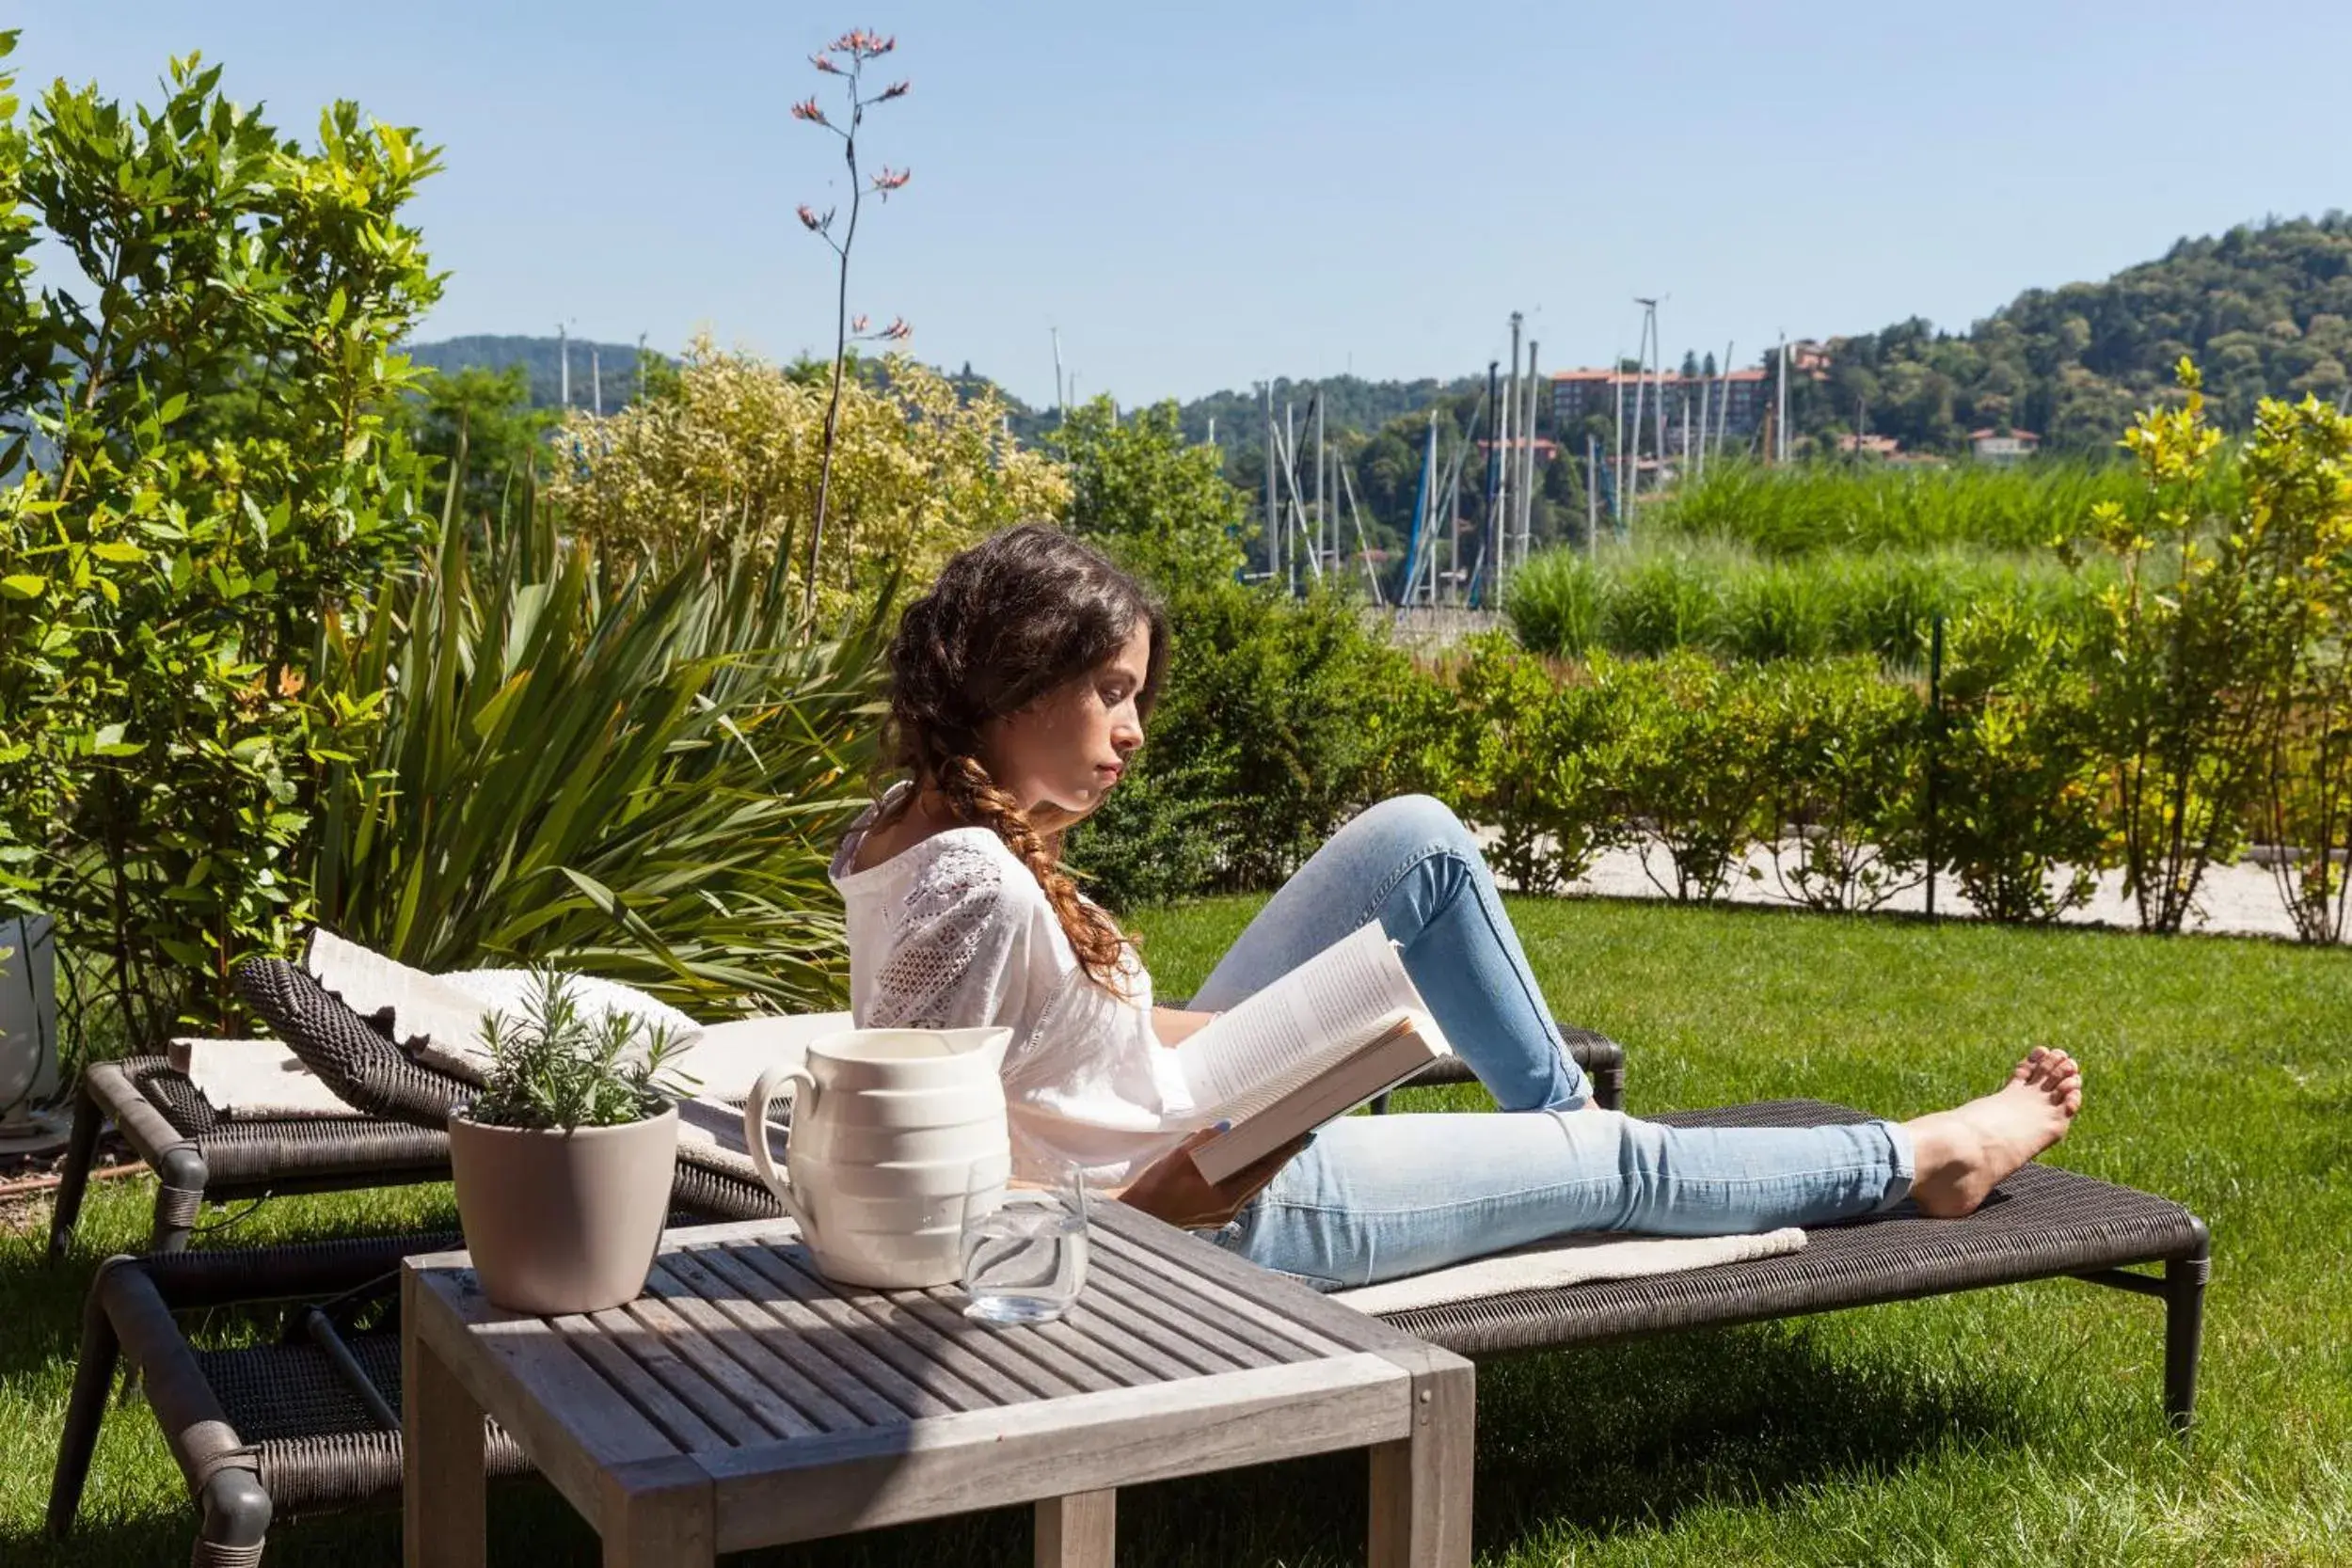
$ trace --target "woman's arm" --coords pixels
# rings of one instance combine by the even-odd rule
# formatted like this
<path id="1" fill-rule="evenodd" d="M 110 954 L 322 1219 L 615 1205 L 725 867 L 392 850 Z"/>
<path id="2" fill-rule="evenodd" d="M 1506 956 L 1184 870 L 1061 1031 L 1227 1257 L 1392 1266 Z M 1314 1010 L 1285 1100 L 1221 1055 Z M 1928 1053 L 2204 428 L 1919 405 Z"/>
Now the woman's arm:
<path id="1" fill-rule="evenodd" d="M 1153 1009 L 1152 1025 L 1155 1037 L 1163 1046 L 1173 1047 L 1200 1030 L 1218 1015 L 1215 1012 L 1194 1011 L 1156 1006 Z"/>

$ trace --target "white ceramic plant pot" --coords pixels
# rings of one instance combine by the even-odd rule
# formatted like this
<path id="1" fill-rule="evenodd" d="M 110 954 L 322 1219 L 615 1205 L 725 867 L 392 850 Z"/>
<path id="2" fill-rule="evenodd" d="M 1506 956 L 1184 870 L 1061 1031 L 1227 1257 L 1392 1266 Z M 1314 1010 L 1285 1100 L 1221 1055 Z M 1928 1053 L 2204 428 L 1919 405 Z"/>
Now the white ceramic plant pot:
<path id="1" fill-rule="evenodd" d="M 33 1109 L 55 1097 L 59 1080 L 54 925 L 49 916 L 35 914 L 0 914 L 0 1138 L 42 1131 Z"/>
<path id="2" fill-rule="evenodd" d="M 545 1316 L 592 1312 L 621 1306 L 639 1295 L 650 1270 L 673 1193 L 678 1118 L 675 1105 L 660 1116 L 620 1126 L 557 1132 L 487 1126 L 453 1112 L 449 1123 L 452 1164 L 461 1225 L 484 1293 L 495 1306 Z"/>

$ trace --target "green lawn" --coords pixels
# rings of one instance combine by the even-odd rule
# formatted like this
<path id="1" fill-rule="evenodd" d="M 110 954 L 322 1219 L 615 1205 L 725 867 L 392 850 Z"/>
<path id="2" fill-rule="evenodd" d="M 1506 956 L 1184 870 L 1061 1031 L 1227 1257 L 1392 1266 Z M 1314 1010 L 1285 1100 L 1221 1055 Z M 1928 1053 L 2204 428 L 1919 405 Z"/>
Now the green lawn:
<path id="1" fill-rule="evenodd" d="M 1556 1014 L 1623 1040 L 1635 1112 L 1804 1094 L 1908 1116 L 1990 1086 L 2026 1044 L 2061 1043 L 2088 1064 L 2088 1107 L 2059 1164 L 2180 1198 L 2210 1221 L 2216 1242 L 2198 1442 L 2185 1456 L 2159 1416 L 2160 1306 L 2068 1280 L 1481 1367 L 1476 1519 L 1481 1562 L 1492 1564 L 2342 1562 L 2352 1536 L 2352 957 L 2248 941 L 2049 932 L 1623 903 L 1518 900 L 1512 908 Z M 191 1527 L 145 1412 L 116 1409 L 74 1544 L 54 1549 L 39 1527 L 74 1351 L 80 1297 L 97 1258 L 143 1235 L 150 1188 L 120 1182 L 93 1196 L 75 1258 L 54 1275 L 38 1263 L 45 1207 L 0 1230 L 0 1562 L 133 1564 L 183 1560 Z M 1136 1490 L 1121 1499 L 1124 1564 L 1333 1564 L 1361 1561 L 1362 1465 L 1334 1459 Z M 776 1562 L 990 1564 L 1027 1560 L 1026 1513 L 1010 1511 L 774 1555 Z M 445 1190 L 275 1202 L 219 1241 L 448 1223 Z M 1162 991 L 1189 990 L 1255 908 L 1232 899 L 1158 912 L 1140 922 Z M 529 1487 L 493 1496 L 494 1561 L 595 1561 L 593 1540 L 552 1495 Z M 392 1563 L 399 1556 L 394 1515 L 281 1525 L 273 1562 Z"/>

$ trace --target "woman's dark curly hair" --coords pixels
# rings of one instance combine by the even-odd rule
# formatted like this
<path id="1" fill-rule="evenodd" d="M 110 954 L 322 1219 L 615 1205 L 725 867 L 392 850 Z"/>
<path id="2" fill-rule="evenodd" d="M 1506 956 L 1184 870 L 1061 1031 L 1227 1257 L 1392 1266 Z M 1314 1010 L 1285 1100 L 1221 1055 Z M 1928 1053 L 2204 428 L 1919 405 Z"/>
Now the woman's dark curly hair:
<path id="1" fill-rule="evenodd" d="M 952 557 L 930 591 L 907 608 L 889 649 L 890 704 L 883 751 L 886 767 L 911 774 L 914 783 L 874 825 L 902 816 L 919 790 L 933 787 L 958 820 L 993 829 L 1041 884 L 1083 968 L 1096 982 L 1114 990 L 1126 937 L 1106 912 L 1083 899 L 1058 863 L 1062 833 L 1080 818 L 1052 806 L 1032 815 L 992 777 L 981 756 L 980 731 L 989 721 L 1019 712 L 1039 698 L 1095 673 L 1120 652 L 1140 624 L 1152 628 L 1147 677 L 1136 698 L 1138 714 L 1148 718 L 1162 688 L 1169 652 L 1166 613 L 1139 584 L 1096 549 L 1047 525 L 1029 523 L 997 534 Z"/>

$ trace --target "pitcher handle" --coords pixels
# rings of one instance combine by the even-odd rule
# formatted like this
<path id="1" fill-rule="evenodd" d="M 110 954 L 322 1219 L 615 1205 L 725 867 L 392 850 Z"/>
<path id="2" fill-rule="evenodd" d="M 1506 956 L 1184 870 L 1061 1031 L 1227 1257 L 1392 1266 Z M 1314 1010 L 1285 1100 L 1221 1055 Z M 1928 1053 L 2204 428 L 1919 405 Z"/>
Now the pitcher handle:
<path id="1" fill-rule="evenodd" d="M 761 1072 L 743 1106 L 743 1129 L 749 1154 L 764 1184 L 774 1194 L 800 1227 L 804 1240 L 815 1243 L 815 1227 L 793 1190 L 787 1169 L 775 1162 L 769 1144 L 768 1105 L 777 1088 L 787 1083 L 794 1084 L 794 1120 L 813 1115 L 818 1092 L 815 1079 L 803 1066 L 777 1066 Z"/>

